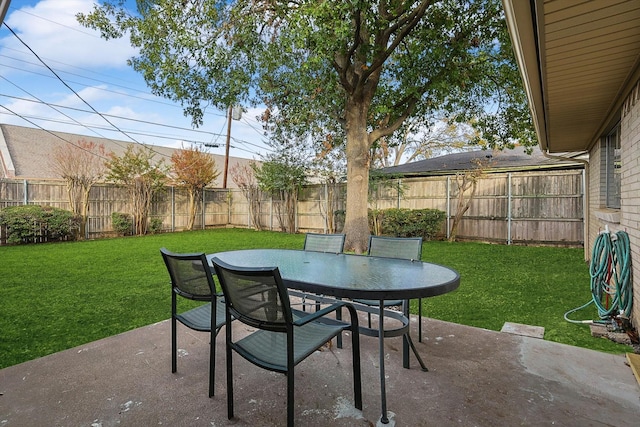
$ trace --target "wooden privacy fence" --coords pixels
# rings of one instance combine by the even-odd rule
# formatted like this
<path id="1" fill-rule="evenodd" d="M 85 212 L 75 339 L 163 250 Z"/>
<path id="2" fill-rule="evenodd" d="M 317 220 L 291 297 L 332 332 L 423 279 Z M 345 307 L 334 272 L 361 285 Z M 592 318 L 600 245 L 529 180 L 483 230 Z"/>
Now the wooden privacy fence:
<path id="1" fill-rule="evenodd" d="M 582 246 L 584 239 L 583 221 L 584 213 L 584 175 L 582 170 L 499 173 L 487 174 L 479 180 L 476 195 L 458 228 L 457 237 L 462 240 L 476 240 L 512 244 L 541 244 Z M 454 176 L 438 176 L 392 180 L 377 189 L 370 199 L 371 209 L 402 208 L 416 209 L 431 208 L 446 211 L 447 219 L 441 230 L 442 237 L 447 236 L 457 203 L 458 188 Z M 239 189 L 212 189 L 205 191 L 196 217 L 195 228 L 222 227 L 252 227 L 248 202 Z M 295 229 L 301 232 L 331 232 L 331 209 L 345 210 L 345 185 L 338 186 L 336 200 L 329 202 L 331 189 L 324 185 L 309 185 L 300 192 L 295 215 Z M 0 180 L 0 207 L 28 204 L 48 205 L 65 209 L 69 209 L 64 181 L 42 180 Z M 129 203 L 125 190 L 109 184 L 98 184 L 91 189 L 86 238 L 91 238 L 112 235 L 111 214 L 115 212 L 129 213 Z M 188 202 L 187 194 L 183 189 L 168 187 L 155 196 L 150 217 L 162 219 L 164 231 L 177 231 L 186 229 Z M 281 230 L 278 211 L 280 201 L 264 195 L 259 204 L 259 217 L 262 229 Z"/>

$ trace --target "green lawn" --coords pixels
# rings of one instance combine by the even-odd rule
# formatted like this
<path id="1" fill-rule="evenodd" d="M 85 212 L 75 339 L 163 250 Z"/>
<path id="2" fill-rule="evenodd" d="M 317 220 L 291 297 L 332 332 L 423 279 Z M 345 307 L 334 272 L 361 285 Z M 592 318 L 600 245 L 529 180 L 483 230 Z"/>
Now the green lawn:
<path id="1" fill-rule="evenodd" d="M 79 242 L 0 247 L 0 296 L 2 303 L 0 314 L 0 368 L 12 365 L 169 318 L 170 314 L 170 291 L 167 273 L 159 253 L 160 246 L 176 252 L 208 252 L 255 247 L 302 248 L 304 236 L 242 229 L 209 230 Z M 587 326 L 568 323 L 562 318 L 565 312 L 590 300 L 588 265 L 584 263 L 582 249 L 491 245 L 478 243 L 425 242 L 422 259 L 455 268 L 461 274 L 461 285 L 454 293 L 423 300 L 425 316 L 499 331 L 506 321 L 545 327 L 545 339 L 610 352 L 630 351 L 629 347 L 592 337 Z M 596 309 L 591 307 L 574 314 L 573 318 L 596 319 Z"/>

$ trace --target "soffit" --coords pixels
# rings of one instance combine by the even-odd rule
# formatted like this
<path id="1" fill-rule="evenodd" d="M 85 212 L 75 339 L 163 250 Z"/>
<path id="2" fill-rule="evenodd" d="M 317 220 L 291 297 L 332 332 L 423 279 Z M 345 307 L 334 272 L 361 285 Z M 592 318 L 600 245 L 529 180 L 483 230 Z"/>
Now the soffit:
<path id="1" fill-rule="evenodd" d="M 532 0 L 529 4 L 521 0 L 504 0 L 511 33 L 519 63 L 531 105 L 538 104 L 538 112 L 531 106 L 542 149 L 552 152 L 562 152 L 586 150 L 618 120 L 620 107 L 624 97 L 638 78 L 638 60 L 640 53 L 640 0 Z M 532 51 L 536 52 L 537 58 L 533 58 Z M 529 27 L 521 24 L 528 21 Z"/>

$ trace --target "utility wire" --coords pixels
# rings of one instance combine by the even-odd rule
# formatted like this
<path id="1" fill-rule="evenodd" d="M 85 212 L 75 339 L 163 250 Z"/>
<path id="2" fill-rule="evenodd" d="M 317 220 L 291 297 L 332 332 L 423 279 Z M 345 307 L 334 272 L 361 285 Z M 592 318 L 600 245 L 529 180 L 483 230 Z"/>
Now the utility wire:
<path id="1" fill-rule="evenodd" d="M 73 93 L 79 99 L 93 111 L 101 117 L 114 128 L 130 139 L 134 142 L 141 145 L 158 154 L 161 154 L 149 147 L 145 144 L 138 141 L 134 138 L 122 130 L 99 112 L 92 106 L 83 98 L 72 88 L 50 67 L 40 58 L 38 54 L 34 51 L 15 33 L 11 27 L 10 28 L 6 22 L 3 23 L 16 38 L 48 69 L 51 73 L 55 75 L 58 80 Z"/>
<path id="2" fill-rule="evenodd" d="M 22 9 L 16 9 L 15 12 L 19 12 L 51 23 L 61 26 L 70 30 L 78 32 L 82 34 L 96 38 L 100 38 L 100 37 L 92 33 L 80 30 L 80 29 L 70 26 L 54 21 L 36 14 L 25 11 Z"/>
<path id="3" fill-rule="evenodd" d="M 87 149 L 68 140 L 49 130 L 44 128 L 32 121 L 26 118 L 15 112 L 9 108 L 3 105 L 0 105 L 3 108 L 13 114 L 21 118 L 34 126 L 63 141 L 91 154 L 95 155 L 105 160 L 111 160 L 106 157 L 102 156 Z"/>
<path id="4" fill-rule="evenodd" d="M 69 115 L 60 110 L 60 109 L 46 103 L 40 99 L 36 96 L 30 93 L 26 90 L 5 78 L 5 77 L 0 75 L 0 78 L 22 91 L 36 99 L 41 103 L 47 105 L 55 111 L 61 114 L 81 126 L 87 127 Z M 98 136 L 105 139 L 109 139 L 100 134 L 94 130 L 92 131 Z M 117 145 L 122 146 L 119 142 L 115 140 L 110 140 Z M 88 126 L 87 129 L 92 130 Z"/>
<path id="5" fill-rule="evenodd" d="M 152 97 L 153 98 L 138 96 L 125 92 L 92 86 L 77 81 L 67 80 L 71 83 L 85 87 L 91 87 L 97 90 L 103 91 L 133 98 L 165 105 L 176 108 L 181 108 L 177 105 L 160 99 L 152 93 L 128 86 L 107 81 L 67 71 L 56 70 L 58 73 L 72 75 L 83 79 L 116 87 L 135 92 Z M 3 67 L 29 73 L 48 78 L 55 78 L 47 74 L 38 72 L 11 65 L 0 63 Z M 5 55 L 0 55 L 2 57 L 8 58 L 12 60 L 24 63 L 32 66 L 44 68 L 42 64 L 21 59 Z M 52 61 L 63 65 L 99 75 L 104 75 L 86 69 L 57 61 Z M 205 114 L 221 117 L 226 117 L 226 113 L 214 111 L 205 111 Z M 124 79 L 117 79 L 124 81 Z"/>
<path id="6" fill-rule="evenodd" d="M 20 42 L 27 49 L 38 59 L 40 63 L 36 63 L 16 58 L 9 58 L 14 60 L 24 62 L 36 66 L 43 66 L 49 70 L 56 78 L 70 90 L 86 105 L 90 108 L 92 112 L 98 115 L 115 129 L 126 136 L 134 142 L 141 145 L 146 146 L 146 144 L 139 142 L 131 134 L 145 135 L 149 136 L 148 134 L 138 133 L 131 131 L 126 131 L 120 128 L 110 121 L 107 117 L 117 118 L 127 120 L 137 121 L 144 123 L 161 126 L 172 127 L 177 129 L 186 130 L 176 126 L 163 125 L 146 121 L 138 120 L 100 113 L 84 99 L 60 77 L 60 75 L 51 67 L 32 49 L 5 23 L 4 23 L 7 28 Z M 78 76 L 82 78 L 120 87 L 130 90 L 136 91 L 147 94 L 147 92 L 140 91 L 132 88 L 103 81 L 73 73 L 61 71 L 65 73 Z M 91 128 L 100 128 L 96 126 L 90 127 L 79 122 L 53 107 L 64 108 L 70 107 L 56 106 L 39 100 L 39 102 L 52 108 L 72 120 L 79 125 L 91 130 Z M 136 97 L 128 94 L 115 91 L 111 91 L 101 88 L 96 88 L 98 89 L 119 94 L 125 96 L 130 96 L 148 101 L 156 102 L 176 107 L 177 105 L 146 98 Z M 262 150 L 269 149 L 262 146 L 246 141 L 241 140 L 237 138 L 232 138 L 237 142 L 249 146 L 253 146 Z M 221 131 L 217 136 L 209 132 L 201 131 L 190 129 L 189 131 L 197 132 L 201 133 L 212 134 L 212 141 L 222 136 Z M 78 30 L 30 13 L 24 12 L 25 13 L 71 29 Z M 257 129 L 245 119 L 242 121 L 262 136 L 262 132 Z M 236 146 L 232 147 L 255 155 L 259 153 Z M 20 117 L 31 123 L 34 123 L 24 117 L 19 115 L 8 109 L 11 113 Z M 173 139 L 172 138 L 155 135 L 150 135 L 159 138 Z M 49 78 L 51 76 L 43 74 L 32 72 Z M 18 68 L 13 66 L 3 65 L 8 68 Z M 208 144 L 196 141 L 191 142 L 200 143 L 206 146 Z M 78 32 L 96 37 L 90 34 L 80 31 Z M 88 87 L 89 86 L 76 82 L 73 83 L 78 84 Z M 207 113 L 222 116 L 224 114 Z M 148 147 L 158 154 L 164 155 Z M 69 65 L 69 66 L 80 69 L 80 68 Z M 25 71 L 23 68 L 19 70 Z M 79 111 L 87 111 L 76 109 Z M 208 145 L 212 145 L 211 141 Z M 17 52 L 23 53 L 14 49 Z"/>
<path id="7" fill-rule="evenodd" d="M 207 131 L 182 127 L 174 125 L 165 124 L 144 120 L 110 114 L 106 113 L 101 113 L 105 116 L 133 122 L 152 125 L 156 126 L 197 133 L 208 135 L 219 136 L 224 134 L 221 133 L 218 134 Z M 0 96 L 22 101 L 34 103 L 39 103 L 48 106 L 85 113 L 92 113 L 90 110 L 50 103 L 40 100 L 36 100 L 0 93 Z M 18 87 L 15 83 L 9 82 L 14 86 Z"/>

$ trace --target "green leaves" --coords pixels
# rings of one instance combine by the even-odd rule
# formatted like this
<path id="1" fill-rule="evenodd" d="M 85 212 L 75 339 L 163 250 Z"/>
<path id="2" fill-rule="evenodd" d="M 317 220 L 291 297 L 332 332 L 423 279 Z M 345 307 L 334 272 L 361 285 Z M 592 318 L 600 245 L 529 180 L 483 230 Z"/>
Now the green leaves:
<path id="1" fill-rule="evenodd" d="M 418 127 L 427 127 L 429 120 L 436 115 L 474 124 L 477 137 L 474 142 L 500 148 L 514 144 L 535 145 L 535 139 L 522 85 L 515 65 L 500 0 L 479 0 L 353 1 L 217 0 L 178 2 L 171 0 L 141 0 L 138 4 L 141 16 L 130 16 L 120 1 L 107 1 L 80 21 L 85 25 L 100 29 L 104 37 L 122 36 L 129 31 L 132 44 L 140 49 L 140 54 L 130 62 L 143 75 L 152 92 L 180 103 L 195 126 L 202 124 L 204 108 L 210 106 L 224 110 L 230 105 L 244 104 L 265 105 L 269 112 L 262 117 L 270 137 L 280 143 L 290 139 L 305 147 L 312 146 L 317 153 L 326 152 L 327 142 L 347 152 L 348 223 L 359 230 L 346 229 L 348 243 L 363 247 L 366 223 L 366 188 L 359 187 L 368 171 L 370 150 L 381 138 L 392 138 L 400 132 L 406 120 Z M 357 245 L 352 242 L 351 235 L 359 236 Z"/>

